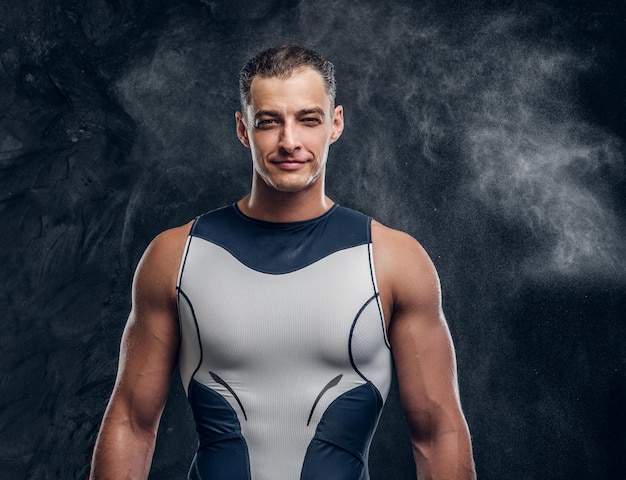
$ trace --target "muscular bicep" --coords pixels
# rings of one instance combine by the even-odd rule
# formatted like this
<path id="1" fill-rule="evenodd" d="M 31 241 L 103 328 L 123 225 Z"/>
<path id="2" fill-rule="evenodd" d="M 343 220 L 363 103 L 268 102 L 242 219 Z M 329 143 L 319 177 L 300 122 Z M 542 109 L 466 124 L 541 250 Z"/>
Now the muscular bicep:
<path id="1" fill-rule="evenodd" d="M 377 258 L 382 270 L 381 294 L 389 312 L 388 332 L 396 369 L 402 402 L 413 438 L 418 439 L 432 434 L 434 429 L 444 428 L 448 417 L 459 413 L 456 366 L 452 341 L 442 310 L 439 278 L 432 262 L 422 247 L 410 236 L 398 232 L 382 230 L 378 236 L 380 248 Z"/>
<path id="2" fill-rule="evenodd" d="M 130 315 L 122 339 L 118 374 L 111 404 L 120 407 L 120 413 L 132 424 L 147 430 L 155 430 L 166 399 L 171 375 L 175 364 L 177 344 L 177 333 L 171 328 L 156 328 L 150 324 L 158 322 L 153 315 L 149 321 L 142 317 L 142 313 L 132 311 Z M 165 324 L 170 319 L 163 319 Z"/>
<path id="3" fill-rule="evenodd" d="M 180 242 L 167 235 L 155 239 L 145 252 L 138 266 L 133 280 L 132 307 L 122 338 L 117 379 L 110 405 L 110 414 L 117 417 L 120 422 L 129 422 L 132 426 L 155 432 L 168 393 L 171 374 L 176 363 L 179 340 L 179 331 L 175 295 L 175 285 L 178 266 Z"/>
<path id="4" fill-rule="evenodd" d="M 450 334 L 443 318 L 419 318 L 420 313 L 407 311 L 394 318 L 390 338 L 398 380 L 401 399 L 408 421 L 412 437 L 416 440 L 433 436 L 436 430 L 446 429 L 445 424 L 454 425 L 458 419 L 454 418 L 459 414 L 455 358 Z"/>

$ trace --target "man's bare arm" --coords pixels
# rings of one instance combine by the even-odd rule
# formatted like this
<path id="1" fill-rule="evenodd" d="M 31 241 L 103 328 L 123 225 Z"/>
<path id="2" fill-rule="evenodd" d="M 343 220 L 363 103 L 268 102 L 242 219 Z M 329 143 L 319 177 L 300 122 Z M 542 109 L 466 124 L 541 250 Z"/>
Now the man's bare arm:
<path id="1" fill-rule="evenodd" d="M 376 225 L 373 230 L 376 267 L 380 275 L 381 298 L 389 322 L 388 331 L 396 368 L 401 399 L 408 423 L 419 480 L 472 480 L 476 478 L 468 427 L 461 409 L 458 391 L 456 365 L 453 345 L 442 310 L 439 280 L 435 268 L 427 254 L 411 236 Z"/>
<path id="2" fill-rule="evenodd" d="M 149 473 L 159 421 L 166 401 L 171 375 L 176 362 L 179 343 L 179 330 L 176 303 L 176 279 L 189 227 L 182 227 L 162 233 L 148 247 L 138 266 L 133 280 L 132 307 L 122 338 L 118 371 L 115 386 L 105 414 L 95 447 L 90 478 L 96 480 L 146 479 Z"/>

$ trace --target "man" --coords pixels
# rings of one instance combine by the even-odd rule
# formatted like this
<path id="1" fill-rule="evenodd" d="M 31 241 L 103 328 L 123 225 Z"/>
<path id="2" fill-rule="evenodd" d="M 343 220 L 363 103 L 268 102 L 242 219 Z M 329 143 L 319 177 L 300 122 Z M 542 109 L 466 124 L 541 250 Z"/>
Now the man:
<path id="1" fill-rule="evenodd" d="M 138 265 L 133 284 L 132 309 L 123 335 L 118 375 L 96 444 L 91 479 L 147 478 L 159 420 L 165 402 L 172 372 L 177 362 L 196 422 L 200 443 L 189 473 L 189 479 L 234 480 L 290 480 L 367 479 L 367 451 L 389 388 L 393 358 L 420 479 L 475 479 L 468 429 L 460 407 L 453 346 L 441 308 L 439 280 L 431 260 L 414 239 L 335 203 L 325 195 L 324 182 L 328 147 L 340 137 L 344 126 L 342 106 L 335 106 L 334 67 L 315 52 L 295 46 L 283 46 L 260 53 L 245 66 L 240 75 L 242 111 L 236 113 L 237 136 L 251 152 L 253 168 L 252 191 L 237 204 L 207 213 L 187 225 L 164 232 L 151 243 Z"/>

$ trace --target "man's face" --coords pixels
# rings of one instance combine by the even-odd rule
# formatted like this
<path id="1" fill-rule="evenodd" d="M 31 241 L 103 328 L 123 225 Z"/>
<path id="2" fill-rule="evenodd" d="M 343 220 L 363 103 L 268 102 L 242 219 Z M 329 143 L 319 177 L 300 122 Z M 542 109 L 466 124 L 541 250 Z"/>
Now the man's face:
<path id="1" fill-rule="evenodd" d="M 243 113 L 237 112 L 237 132 L 240 139 L 251 151 L 255 176 L 260 177 L 269 187 L 282 192 L 296 192 L 304 190 L 314 185 L 323 185 L 323 181 L 329 145 L 338 139 L 343 129 L 343 113 L 341 105 L 332 109 L 322 76 L 313 69 L 308 67 L 297 70 L 290 78 L 261 77 L 256 75 L 252 80 L 250 92 L 251 101 Z"/>

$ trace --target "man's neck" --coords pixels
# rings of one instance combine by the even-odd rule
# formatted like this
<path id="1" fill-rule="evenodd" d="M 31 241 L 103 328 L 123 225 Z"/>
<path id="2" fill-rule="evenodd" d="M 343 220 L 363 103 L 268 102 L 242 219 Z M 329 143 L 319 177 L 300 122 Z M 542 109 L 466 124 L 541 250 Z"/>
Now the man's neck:
<path id="1" fill-rule="evenodd" d="M 334 203 L 330 198 L 325 195 L 323 189 L 314 188 L 296 192 L 284 192 L 262 187 L 253 186 L 251 193 L 240 200 L 237 204 L 242 213 L 249 217 L 265 221 L 282 223 L 309 220 L 320 216 L 330 209 Z"/>

